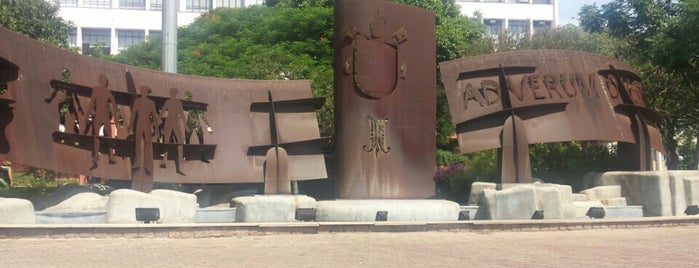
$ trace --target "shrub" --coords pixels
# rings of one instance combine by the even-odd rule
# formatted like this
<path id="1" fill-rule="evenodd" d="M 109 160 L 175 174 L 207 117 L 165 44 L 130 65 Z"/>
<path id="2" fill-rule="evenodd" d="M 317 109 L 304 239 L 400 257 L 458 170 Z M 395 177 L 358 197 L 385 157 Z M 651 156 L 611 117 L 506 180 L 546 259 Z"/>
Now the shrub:
<path id="1" fill-rule="evenodd" d="M 436 156 L 436 160 L 437 166 L 442 167 L 451 166 L 449 165 L 458 164 L 462 164 L 462 165 L 466 163 L 467 159 L 465 156 L 457 152 L 453 152 L 439 149 L 437 149 Z"/>
<path id="2" fill-rule="evenodd" d="M 17 198 L 28 199 L 34 196 L 45 196 L 51 194 L 60 185 L 55 178 L 62 177 L 62 174 L 43 169 L 31 167 L 21 167 L 18 172 L 16 170 L 12 172 L 13 178 L 13 185 L 9 187 L 0 188 L 0 197 L 11 198 Z M 69 179 L 63 183 L 75 183 L 75 179 Z"/>
<path id="3" fill-rule="evenodd" d="M 616 163 L 618 160 L 615 148 L 608 143 L 600 142 L 596 142 L 575 141 L 573 142 L 561 142 L 540 144 L 532 145 L 530 150 L 532 170 L 533 176 L 541 179 L 547 182 L 559 184 L 570 185 L 576 192 L 582 190 L 582 179 L 585 174 L 589 172 L 602 172 L 616 169 Z"/>
<path id="4" fill-rule="evenodd" d="M 468 198 L 470 194 L 472 184 L 477 181 L 488 182 L 495 182 L 499 181 L 498 170 L 497 150 L 487 150 L 464 156 L 467 158 L 466 163 L 466 168 L 461 172 L 454 175 L 450 181 L 450 186 L 452 195 L 451 200 L 464 204 L 468 202 Z"/>

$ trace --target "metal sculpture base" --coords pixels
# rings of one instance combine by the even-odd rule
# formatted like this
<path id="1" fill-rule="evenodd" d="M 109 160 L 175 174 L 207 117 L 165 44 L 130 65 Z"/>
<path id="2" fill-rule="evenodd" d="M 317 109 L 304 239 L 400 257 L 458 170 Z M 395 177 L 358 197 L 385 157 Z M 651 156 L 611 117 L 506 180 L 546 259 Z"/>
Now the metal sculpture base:
<path id="1" fill-rule="evenodd" d="M 501 183 L 532 183 L 532 177 L 527 138 L 523 122 L 518 116 L 512 115 L 505 122 L 502 133 L 501 164 Z"/>
<path id="2" fill-rule="evenodd" d="M 265 185 L 264 194 L 291 194 L 291 188 L 290 179 L 288 171 L 288 155 L 285 149 L 280 147 L 269 149 L 265 157 Z"/>

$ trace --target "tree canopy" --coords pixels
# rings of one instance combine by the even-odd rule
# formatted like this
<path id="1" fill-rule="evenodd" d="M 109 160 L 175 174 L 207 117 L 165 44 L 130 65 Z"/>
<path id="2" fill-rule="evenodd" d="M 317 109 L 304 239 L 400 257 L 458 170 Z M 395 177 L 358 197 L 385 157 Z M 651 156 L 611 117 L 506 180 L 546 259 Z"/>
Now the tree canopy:
<path id="1" fill-rule="evenodd" d="M 313 7 L 334 7 L 334 0 L 266 0 L 265 5 L 272 7 L 290 7 L 294 8 Z"/>
<path id="2" fill-rule="evenodd" d="M 582 27 L 589 32 L 606 33 L 622 42 L 617 57 L 630 63 L 633 67 L 641 72 L 647 103 L 662 115 L 664 120 L 660 128 L 668 155 L 667 164 L 669 169 L 679 168 L 678 137 L 699 131 L 699 111 L 695 104 L 699 99 L 695 88 L 698 80 L 699 44 L 696 32 L 699 27 L 699 0 L 670 1 L 662 0 L 617 0 L 599 7 L 592 5 L 584 6 L 579 14 Z M 696 170 L 698 157 L 694 157 L 695 161 L 692 165 Z M 699 148 L 695 148 L 695 154 L 699 154 Z"/>
<path id="3" fill-rule="evenodd" d="M 24 34 L 32 38 L 51 44 L 67 48 L 69 44 L 67 38 L 70 27 L 69 23 L 64 20 L 57 15 L 59 7 L 55 2 L 42 0 L 2 0 L 0 3 L 0 26 L 10 29 L 10 30 Z"/>
<path id="4" fill-rule="evenodd" d="M 498 36 L 492 37 L 475 50 L 485 54 L 521 50 L 550 49 L 566 49 L 583 51 L 602 55 L 615 57 L 623 43 L 612 37 L 606 33 L 596 33 L 588 32 L 578 26 L 569 24 L 561 27 L 544 29 L 537 32 L 531 36 L 527 36 L 515 35 L 506 33 Z"/>

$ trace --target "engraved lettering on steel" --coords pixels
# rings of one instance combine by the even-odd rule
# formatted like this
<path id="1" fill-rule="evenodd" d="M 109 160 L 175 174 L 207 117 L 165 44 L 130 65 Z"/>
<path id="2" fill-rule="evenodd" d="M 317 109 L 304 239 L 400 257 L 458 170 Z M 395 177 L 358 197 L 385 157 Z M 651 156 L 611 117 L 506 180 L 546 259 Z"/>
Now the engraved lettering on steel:
<path id="1" fill-rule="evenodd" d="M 265 179 L 265 156 L 274 135 L 277 144 L 288 151 L 288 169 L 279 172 L 293 181 L 327 178 L 322 148 L 327 139 L 320 138 L 315 110 L 325 102 L 312 97 L 309 81 L 276 81 L 221 79 L 172 74 L 103 61 L 44 44 L 0 27 L 0 86 L 5 92 L 0 97 L 0 158 L 26 165 L 53 170 L 64 173 L 130 181 L 134 190 L 149 191 L 155 182 L 174 183 L 263 183 Z M 276 123 L 272 125 L 264 104 L 258 113 L 255 103 L 266 103 L 270 92 L 274 94 L 277 105 Z M 200 142 L 195 144 L 187 142 L 194 132 Z M 153 160 L 159 161 L 162 168 L 153 168 Z"/>
<path id="2" fill-rule="evenodd" d="M 389 153 L 391 149 L 387 144 L 386 139 L 386 126 L 388 122 L 388 118 L 380 119 L 376 119 L 370 116 L 366 117 L 369 127 L 369 139 L 370 141 L 369 146 L 365 145 L 363 147 L 364 151 L 369 152 L 373 152 L 378 159 L 380 152 Z"/>
<path id="3" fill-rule="evenodd" d="M 441 63 L 440 68 L 447 93 L 452 117 L 456 126 L 461 152 L 466 153 L 495 148 L 502 149 L 502 182 L 528 182 L 527 168 L 528 154 L 521 154 L 521 150 L 527 149 L 519 143 L 530 144 L 548 142 L 582 140 L 619 141 L 621 153 L 630 161 L 627 170 L 649 170 L 651 149 L 664 151 L 658 128 L 659 118 L 646 105 L 643 99 L 643 91 L 639 76 L 628 66 L 614 59 L 584 52 L 561 50 L 540 50 L 502 53 L 467 58 Z M 509 116 L 511 123 L 504 123 Z"/>

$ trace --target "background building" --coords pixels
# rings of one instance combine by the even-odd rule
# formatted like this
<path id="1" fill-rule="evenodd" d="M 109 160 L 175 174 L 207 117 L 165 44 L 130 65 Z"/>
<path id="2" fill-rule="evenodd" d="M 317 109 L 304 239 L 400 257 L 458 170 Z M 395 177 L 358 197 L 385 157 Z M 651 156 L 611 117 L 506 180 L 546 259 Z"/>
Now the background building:
<path id="1" fill-rule="evenodd" d="M 162 16 L 161 12 L 164 1 L 178 2 L 178 26 L 184 26 L 189 24 L 202 13 L 219 7 L 232 8 L 244 7 L 263 4 L 265 0 L 46 0 L 58 2 L 60 6 L 59 15 L 66 20 L 71 21 L 75 26 L 69 34 L 69 41 L 71 45 L 77 47 L 85 54 L 97 50 L 103 54 L 116 54 L 121 50 L 138 43 L 145 41 L 146 36 L 161 34 Z M 473 16 L 474 12 L 480 12 L 489 35 L 498 35 L 507 32 L 518 34 L 533 34 L 538 30 L 556 25 L 557 17 L 558 0 L 455 0 L 461 9 L 462 15 Z"/>
<path id="2" fill-rule="evenodd" d="M 483 18 L 483 22 L 487 27 L 488 34 L 493 35 L 498 35 L 507 32 L 515 34 L 532 34 L 542 29 L 551 27 L 556 25 L 558 14 L 558 0 L 456 0 L 457 5 L 461 7 L 461 14 L 472 17 L 475 12 L 479 12 Z"/>
<path id="3" fill-rule="evenodd" d="M 189 24 L 202 13 L 218 7 L 235 8 L 263 4 L 264 0 L 118 0 L 46 0 L 55 1 L 60 5 L 59 15 L 64 19 L 72 22 L 75 26 L 69 34 L 69 41 L 71 45 L 80 48 L 84 55 L 89 51 L 97 49 L 104 54 L 115 54 L 131 45 L 145 41 L 146 36 L 151 35 L 161 34 L 162 16 L 161 12 L 164 1 L 172 1 L 179 4 L 178 11 L 178 26 L 184 26 Z"/>

